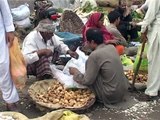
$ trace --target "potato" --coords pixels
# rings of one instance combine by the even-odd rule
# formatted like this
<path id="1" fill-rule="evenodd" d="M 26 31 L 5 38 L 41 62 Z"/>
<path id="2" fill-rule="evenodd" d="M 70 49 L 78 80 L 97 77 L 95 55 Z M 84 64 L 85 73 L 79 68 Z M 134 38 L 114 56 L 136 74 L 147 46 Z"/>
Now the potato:
<path id="1" fill-rule="evenodd" d="M 90 99 L 91 95 L 92 92 L 90 90 L 82 89 L 74 90 L 74 91 L 71 89 L 65 89 L 62 84 L 61 84 L 57 81 L 53 81 L 53 84 L 49 87 L 48 88 L 46 92 L 44 93 L 36 93 L 36 96 L 35 94 L 37 101 L 38 101 L 46 103 L 58 104 L 63 106 L 64 107 L 81 107 L 87 104 L 87 103 Z"/>
<path id="2" fill-rule="evenodd" d="M 143 74 L 139 73 L 136 77 L 136 82 L 139 83 L 137 82 L 142 83 L 143 83 L 147 81 L 148 77 L 148 75 L 147 74 Z M 128 79 L 129 80 L 133 80 L 134 72 L 132 70 L 128 70 L 130 71 L 124 72 L 126 76 Z"/>

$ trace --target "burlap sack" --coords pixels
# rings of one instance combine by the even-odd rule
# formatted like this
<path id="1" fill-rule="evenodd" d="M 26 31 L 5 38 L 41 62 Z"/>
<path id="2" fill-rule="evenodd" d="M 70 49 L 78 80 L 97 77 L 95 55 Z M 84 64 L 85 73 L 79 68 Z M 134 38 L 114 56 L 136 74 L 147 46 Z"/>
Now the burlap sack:
<path id="1" fill-rule="evenodd" d="M 20 113 L 16 112 L 0 112 L 1 115 L 6 116 L 11 116 L 13 119 L 18 120 L 29 120 L 26 116 Z"/>
<path id="2" fill-rule="evenodd" d="M 62 110 L 51 111 L 53 112 L 48 113 L 41 117 L 32 119 L 30 120 L 62 120 L 64 113 L 64 111 L 68 111 L 69 110 L 60 109 Z M 91 120 L 85 115 L 78 115 L 77 113 L 78 119 L 73 119 L 76 120 Z M 69 118 L 64 120 L 73 120 L 72 117 L 68 116 L 67 118 Z"/>

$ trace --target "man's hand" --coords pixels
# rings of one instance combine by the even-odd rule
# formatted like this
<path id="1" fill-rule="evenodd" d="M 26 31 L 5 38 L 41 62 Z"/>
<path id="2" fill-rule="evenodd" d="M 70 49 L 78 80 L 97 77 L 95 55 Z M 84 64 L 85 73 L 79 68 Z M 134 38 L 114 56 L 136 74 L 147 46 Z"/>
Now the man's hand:
<path id="1" fill-rule="evenodd" d="M 53 52 L 49 49 L 42 49 L 37 51 L 38 56 L 39 56 L 42 57 L 40 56 L 45 56 L 49 57 L 53 55 Z"/>
<path id="2" fill-rule="evenodd" d="M 74 75 L 80 71 L 76 68 L 74 67 L 69 67 L 69 71 L 71 75 Z"/>
<path id="3" fill-rule="evenodd" d="M 137 23 L 132 21 L 131 23 L 130 21 L 130 24 L 134 29 L 137 25 Z"/>
<path id="4" fill-rule="evenodd" d="M 13 45 L 13 41 L 15 36 L 13 32 L 7 32 L 6 35 L 6 42 L 9 43 L 9 47 L 11 47 Z"/>
<path id="5" fill-rule="evenodd" d="M 67 53 L 72 57 L 76 59 L 78 59 L 79 55 L 77 53 L 70 50 L 68 50 Z"/>

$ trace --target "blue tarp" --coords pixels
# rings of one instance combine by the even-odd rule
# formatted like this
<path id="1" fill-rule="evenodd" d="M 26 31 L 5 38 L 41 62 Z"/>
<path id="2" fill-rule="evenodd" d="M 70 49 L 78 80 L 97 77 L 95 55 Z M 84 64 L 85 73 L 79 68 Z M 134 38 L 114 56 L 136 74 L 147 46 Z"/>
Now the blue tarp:
<path id="1" fill-rule="evenodd" d="M 81 46 L 82 37 L 80 35 L 71 33 L 69 32 L 56 32 L 55 34 L 59 37 L 64 38 L 63 41 L 64 43 L 68 45 L 71 50 L 77 50 L 75 49 L 79 46 Z"/>
<path id="2" fill-rule="evenodd" d="M 66 41 L 72 41 L 81 40 L 83 38 L 79 35 L 68 32 L 56 32 L 55 34 L 60 37 L 65 39 L 63 40 Z"/>

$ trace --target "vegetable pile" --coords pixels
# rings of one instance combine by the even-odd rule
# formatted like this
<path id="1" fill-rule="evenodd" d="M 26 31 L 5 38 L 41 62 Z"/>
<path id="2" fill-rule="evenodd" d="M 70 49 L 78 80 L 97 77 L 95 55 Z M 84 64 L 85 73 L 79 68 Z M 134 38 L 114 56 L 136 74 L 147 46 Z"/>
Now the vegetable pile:
<path id="1" fill-rule="evenodd" d="M 136 77 L 136 83 L 146 83 L 147 79 L 148 79 L 148 75 L 147 74 L 143 74 L 139 73 Z M 128 79 L 129 80 L 131 80 L 129 81 L 133 80 L 134 73 L 133 70 L 129 70 L 124 72 L 126 76 Z"/>
<path id="2" fill-rule="evenodd" d="M 35 94 L 35 98 L 37 99 L 37 102 L 41 102 L 50 104 L 54 104 L 62 106 L 64 108 L 80 108 L 86 106 L 90 100 L 91 101 L 93 98 L 93 93 L 88 89 L 65 89 L 63 85 L 59 82 L 54 80 L 46 92 L 40 93 L 40 92 Z"/>

